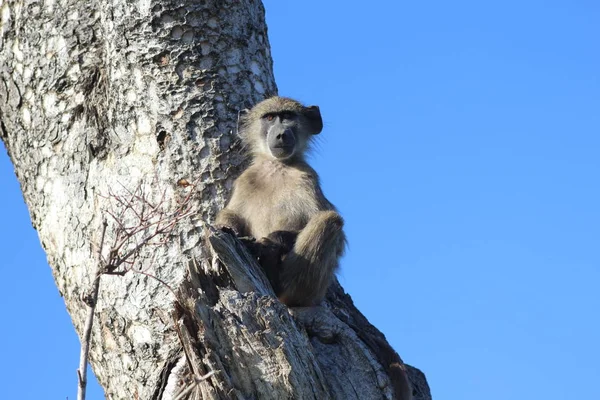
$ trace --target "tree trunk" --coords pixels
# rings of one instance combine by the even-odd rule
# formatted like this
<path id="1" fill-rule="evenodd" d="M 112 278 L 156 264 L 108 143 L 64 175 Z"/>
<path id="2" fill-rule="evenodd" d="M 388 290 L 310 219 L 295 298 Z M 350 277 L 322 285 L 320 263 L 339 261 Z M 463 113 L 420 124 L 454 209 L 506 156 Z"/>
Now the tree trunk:
<path id="1" fill-rule="evenodd" d="M 323 307 L 312 310 L 290 310 L 276 300 L 263 274 L 238 241 L 207 226 L 222 206 L 232 183 L 244 164 L 236 134 L 236 112 L 276 93 L 262 3 L 258 0 L 189 2 L 145 0 L 135 2 L 71 0 L 41 2 L 0 0 L 0 133 L 14 165 L 32 219 L 77 332 L 82 338 L 91 290 L 97 272 L 102 273 L 91 338 L 90 363 L 108 399 L 173 399 L 182 388 L 188 388 L 188 398 L 341 399 L 392 398 L 395 385 L 392 364 L 402 363 L 381 334 L 354 308 L 350 299 L 335 282 Z M 430 399 L 429 389 L 422 372 L 408 367 L 416 399 Z M 181 204 L 195 211 L 191 218 L 172 217 Z M 152 228 L 172 224 L 150 240 Z M 144 226 L 142 215 L 160 219 Z M 104 223 L 108 223 L 105 241 L 101 240 Z M 194 381 L 199 376 L 212 372 L 212 376 Z"/>

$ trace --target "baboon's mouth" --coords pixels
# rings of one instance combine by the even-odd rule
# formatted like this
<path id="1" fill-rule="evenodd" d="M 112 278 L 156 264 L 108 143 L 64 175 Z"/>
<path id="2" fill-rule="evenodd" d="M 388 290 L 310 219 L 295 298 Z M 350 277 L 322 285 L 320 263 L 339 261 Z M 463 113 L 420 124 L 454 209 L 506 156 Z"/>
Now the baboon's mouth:
<path id="1" fill-rule="evenodd" d="M 286 158 L 290 157 L 294 152 L 294 146 L 274 146 L 270 148 L 271 152 L 271 153 L 274 157 L 279 159 Z"/>

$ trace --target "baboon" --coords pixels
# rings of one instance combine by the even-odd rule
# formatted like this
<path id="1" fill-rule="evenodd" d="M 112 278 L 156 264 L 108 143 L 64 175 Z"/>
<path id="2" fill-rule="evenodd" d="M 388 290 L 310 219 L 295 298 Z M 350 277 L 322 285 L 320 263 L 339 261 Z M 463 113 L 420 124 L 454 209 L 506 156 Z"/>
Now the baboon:
<path id="1" fill-rule="evenodd" d="M 237 235 L 255 237 L 258 245 L 272 249 L 277 247 L 277 260 L 261 261 L 280 301 L 289 306 L 310 306 L 318 304 L 324 297 L 345 247 L 346 240 L 343 230 L 343 220 L 334 207 L 323 195 L 317 174 L 305 160 L 305 153 L 313 137 L 321 132 L 323 125 L 319 108 L 315 106 L 306 107 L 292 99 L 281 97 L 272 97 L 261 102 L 240 116 L 240 135 L 252 158 L 250 165 L 234 183 L 232 195 L 226 207 L 217 216 L 216 225 Z"/>
<path id="2" fill-rule="evenodd" d="M 232 194 L 228 204 L 217 216 L 216 225 L 239 237 L 254 237 L 258 246 L 252 247 L 252 241 L 244 240 L 257 253 L 278 298 L 287 306 L 310 306 L 318 304 L 324 297 L 345 247 L 346 241 L 343 229 L 343 220 L 334 207 L 323 195 L 317 174 L 306 162 L 304 156 L 313 136 L 319 134 L 324 126 L 318 106 L 306 107 L 292 99 L 281 97 L 272 97 L 261 102 L 240 116 L 240 136 L 251 154 L 251 164 L 234 183 Z M 406 368 L 397 354 L 385 341 L 371 340 L 366 343 L 378 356 L 391 379 L 397 399 L 406 400 L 412 399 L 412 390 L 406 372 Z"/>

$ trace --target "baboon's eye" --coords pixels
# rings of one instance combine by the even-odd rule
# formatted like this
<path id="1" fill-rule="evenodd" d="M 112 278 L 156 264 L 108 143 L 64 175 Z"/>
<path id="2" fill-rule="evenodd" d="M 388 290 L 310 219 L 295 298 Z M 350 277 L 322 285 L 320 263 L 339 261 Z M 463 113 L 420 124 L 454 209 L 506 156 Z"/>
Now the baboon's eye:
<path id="1" fill-rule="evenodd" d="M 275 117 L 274 114 L 266 114 L 264 118 L 269 121 L 272 121 L 274 118 Z"/>

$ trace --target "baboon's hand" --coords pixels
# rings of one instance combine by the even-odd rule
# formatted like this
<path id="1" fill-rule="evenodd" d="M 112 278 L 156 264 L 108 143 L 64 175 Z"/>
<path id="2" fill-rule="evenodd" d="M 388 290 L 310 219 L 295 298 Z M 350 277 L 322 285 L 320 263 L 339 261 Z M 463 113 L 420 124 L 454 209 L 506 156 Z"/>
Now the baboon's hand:
<path id="1" fill-rule="evenodd" d="M 277 245 L 280 247 L 280 251 L 282 256 L 290 252 L 293 248 L 298 235 L 298 231 L 287 231 L 279 230 L 271 233 L 265 238 L 261 239 Z"/>
<path id="2" fill-rule="evenodd" d="M 237 238 L 250 252 L 255 258 L 258 258 L 261 252 L 262 245 L 259 244 L 254 237 L 250 236 L 241 236 L 233 227 L 227 226 L 220 226 L 219 229 L 223 232 L 233 236 Z"/>
<path id="3" fill-rule="evenodd" d="M 254 237 L 248 236 L 244 236 L 242 237 L 238 237 L 238 239 L 246 248 L 251 254 L 254 258 L 258 259 L 261 253 L 262 246 L 258 243 Z"/>
<path id="4" fill-rule="evenodd" d="M 223 232 L 231 235 L 235 237 L 239 237 L 239 233 L 232 227 L 223 225 L 224 226 L 218 226 L 219 229 Z"/>
<path id="5" fill-rule="evenodd" d="M 270 258 L 274 260 L 276 259 L 280 260 L 283 255 L 290 251 L 279 243 L 270 239 L 269 237 L 263 237 L 257 242 L 261 247 L 261 256 L 264 258 Z"/>
<path id="6" fill-rule="evenodd" d="M 276 294 L 279 292 L 279 276 L 283 258 L 287 252 L 279 243 L 273 241 L 267 237 L 264 237 L 255 242 L 259 252 L 256 254 L 257 260 L 265 272 Z"/>

